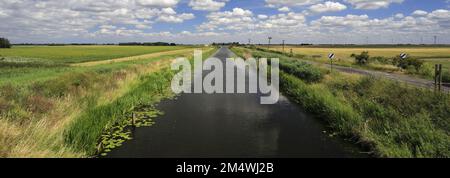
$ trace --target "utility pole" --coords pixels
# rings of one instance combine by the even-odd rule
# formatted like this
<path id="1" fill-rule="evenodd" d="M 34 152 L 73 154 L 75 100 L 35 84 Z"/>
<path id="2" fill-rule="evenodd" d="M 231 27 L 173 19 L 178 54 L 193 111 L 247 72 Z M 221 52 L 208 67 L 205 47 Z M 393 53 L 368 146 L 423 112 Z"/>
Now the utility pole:
<path id="1" fill-rule="evenodd" d="M 251 39 L 248 39 L 248 44 L 250 47 L 251 43 Z"/>
<path id="2" fill-rule="evenodd" d="M 272 37 L 268 37 L 269 42 L 268 43 L 268 50 L 270 48 Z"/>
<path id="3" fill-rule="evenodd" d="M 437 42 L 437 36 L 434 36 L 434 43 L 436 46 Z"/>
<path id="4" fill-rule="evenodd" d="M 282 43 L 282 48 L 284 54 L 285 51 L 285 40 L 283 40 Z"/>

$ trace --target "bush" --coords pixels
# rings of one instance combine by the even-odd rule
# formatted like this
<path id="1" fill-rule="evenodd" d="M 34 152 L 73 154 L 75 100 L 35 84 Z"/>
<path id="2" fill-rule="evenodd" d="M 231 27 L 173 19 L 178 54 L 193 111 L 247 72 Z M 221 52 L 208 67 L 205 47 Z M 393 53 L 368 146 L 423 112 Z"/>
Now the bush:
<path id="1" fill-rule="evenodd" d="M 405 69 L 409 69 L 413 68 L 414 69 L 418 72 L 419 72 L 424 63 L 423 61 L 415 58 L 407 58 L 403 59 L 399 56 L 396 56 L 393 60 L 393 65 L 394 65 L 400 68 Z"/>
<path id="2" fill-rule="evenodd" d="M 442 73 L 442 81 L 445 83 L 450 83 L 450 71 L 446 71 Z"/>
<path id="3" fill-rule="evenodd" d="M 365 65 L 369 63 L 370 55 L 369 57 L 369 53 L 368 51 L 364 51 L 359 55 L 353 54 L 350 56 L 355 58 L 355 62 L 359 65 Z"/>
<path id="4" fill-rule="evenodd" d="M 4 38 L 0 38 L 0 48 L 11 48 L 11 45 L 8 39 Z"/>

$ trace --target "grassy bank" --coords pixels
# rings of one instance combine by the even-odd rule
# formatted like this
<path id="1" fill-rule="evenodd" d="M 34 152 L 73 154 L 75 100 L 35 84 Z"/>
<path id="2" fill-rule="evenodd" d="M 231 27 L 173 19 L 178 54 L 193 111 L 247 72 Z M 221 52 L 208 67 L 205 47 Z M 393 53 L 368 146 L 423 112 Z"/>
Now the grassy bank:
<path id="1" fill-rule="evenodd" d="M 107 108 L 114 102 L 122 103 L 127 100 L 125 96 L 133 97 L 133 91 L 138 90 L 139 86 L 144 85 L 149 86 L 155 75 L 160 77 L 160 70 L 168 67 L 172 59 L 183 56 L 188 57 L 193 56 L 191 51 L 178 54 L 166 55 L 145 59 L 85 67 L 61 66 L 50 66 L 46 67 L 36 66 L 4 67 L 0 76 L 0 102 L 0 146 L 0 157 L 83 157 L 88 156 L 88 152 L 73 144 L 82 139 L 68 139 L 68 133 L 74 133 L 67 130 L 78 119 L 87 112 L 99 107 Z M 119 109 L 112 107 L 112 110 Z"/>
<path id="2" fill-rule="evenodd" d="M 91 107 L 72 122 L 64 134 L 66 144 L 77 151 L 86 153 L 88 155 L 94 155 L 98 150 L 99 139 L 105 132 L 110 133 L 114 126 L 124 127 L 123 123 L 128 124 L 132 119 L 130 116 L 132 112 L 138 112 L 134 110 L 143 106 L 150 106 L 157 103 L 163 99 L 166 99 L 174 95 L 173 94 L 170 88 L 172 76 L 176 73 L 168 68 L 162 68 L 161 70 L 146 76 L 141 76 L 138 83 L 122 96 L 112 102 L 105 105 L 98 105 L 95 107 Z M 203 54 L 204 60 L 215 52 L 214 50 L 210 50 Z"/>
<path id="3" fill-rule="evenodd" d="M 435 93 L 428 90 L 420 89 L 395 82 L 371 77 L 364 77 L 357 75 L 352 75 L 336 72 L 330 74 L 328 70 L 313 66 L 309 64 L 299 62 L 286 57 L 275 55 L 280 58 L 280 67 L 282 71 L 280 78 L 282 92 L 310 112 L 314 113 L 325 120 L 331 130 L 344 137 L 351 138 L 357 143 L 369 150 L 376 156 L 381 157 L 450 157 L 450 109 L 450 99 L 448 95 Z M 261 53 L 239 48 L 236 52 L 243 56 L 252 54 L 256 56 L 269 58 L 273 56 L 258 56 Z"/>

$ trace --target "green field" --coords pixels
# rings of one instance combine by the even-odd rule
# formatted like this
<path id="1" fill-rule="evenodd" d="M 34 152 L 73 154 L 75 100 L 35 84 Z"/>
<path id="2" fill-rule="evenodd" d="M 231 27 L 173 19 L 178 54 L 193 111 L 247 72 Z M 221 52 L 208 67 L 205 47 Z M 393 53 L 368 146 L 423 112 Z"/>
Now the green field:
<path id="1" fill-rule="evenodd" d="M 337 60 L 342 63 L 350 64 L 354 62 L 354 58 L 351 57 L 352 54 L 359 54 L 364 51 L 368 51 L 370 56 L 374 57 L 377 56 L 381 57 L 392 58 L 401 54 L 402 53 L 407 53 L 411 57 L 413 57 L 427 61 L 439 62 L 445 64 L 450 69 L 450 47 L 391 47 L 393 48 L 381 47 L 376 48 L 374 47 L 350 47 L 332 47 L 328 48 L 316 47 L 305 47 L 285 46 L 285 52 L 290 52 L 291 48 L 295 54 L 305 55 L 314 59 L 318 61 L 328 62 L 328 54 L 333 53 L 335 54 Z M 270 49 L 274 50 L 282 51 L 282 47 L 276 46 Z"/>
<path id="2" fill-rule="evenodd" d="M 31 60 L 36 59 L 55 62 L 60 63 L 74 63 L 103 60 L 118 58 L 152 53 L 187 48 L 183 46 L 117 46 L 15 46 L 10 49 L 0 49 L 0 57 L 11 57 L 28 58 Z"/>

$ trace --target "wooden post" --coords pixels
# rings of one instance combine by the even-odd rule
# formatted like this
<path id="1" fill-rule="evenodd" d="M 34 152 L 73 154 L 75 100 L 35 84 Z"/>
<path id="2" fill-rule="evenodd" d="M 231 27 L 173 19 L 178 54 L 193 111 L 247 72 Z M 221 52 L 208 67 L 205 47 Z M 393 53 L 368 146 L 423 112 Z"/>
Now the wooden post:
<path id="1" fill-rule="evenodd" d="M 438 89 L 439 87 L 439 92 L 443 91 L 442 90 L 442 64 L 439 64 L 439 76 L 438 81 L 439 79 L 439 84 Z"/>
<path id="2" fill-rule="evenodd" d="M 332 59 L 330 60 L 331 66 L 330 64 L 331 68 L 331 72 L 330 73 L 334 72 L 333 71 L 333 60 Z"/>
<path id="3" fill-rule="evenodd" d="M 442 89 L 442 64 L 436 64 L 435 67 L 435 84 L 434 82 L 435 87 L 435 91 L 439 91 L 439 93 Z"/>
<path id="4" fill-rule="evenodd" d="M 133 111 L 132 116 L 132 126 L 135 127 L 135 113 Z"/>
<path id="5" fill-rule="evenodd" d="M 438 64 L 435 64 L 435 69 L 434 84 L 434 89 L 436 93 L 437 90 L 437 83 L 438 69 Z"/>

